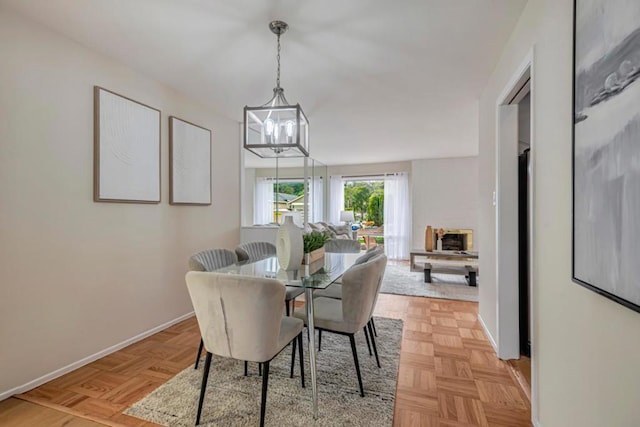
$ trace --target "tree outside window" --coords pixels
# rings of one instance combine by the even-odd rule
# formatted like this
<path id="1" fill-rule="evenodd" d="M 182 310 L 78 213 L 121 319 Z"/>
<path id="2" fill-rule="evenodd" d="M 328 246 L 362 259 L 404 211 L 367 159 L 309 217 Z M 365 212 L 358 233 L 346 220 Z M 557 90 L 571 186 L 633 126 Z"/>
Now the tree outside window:
<path id="1" fill-rule="evenodd" d="M 384 182 L 381 180 L 355 180 L 351 181 L 346 181 L 344 189 L 345 210 L 353 210 L 356 222 L 364 223 L 367 222 L 374 226 L 379 226 L 383 225 L 384 200 Z"/>

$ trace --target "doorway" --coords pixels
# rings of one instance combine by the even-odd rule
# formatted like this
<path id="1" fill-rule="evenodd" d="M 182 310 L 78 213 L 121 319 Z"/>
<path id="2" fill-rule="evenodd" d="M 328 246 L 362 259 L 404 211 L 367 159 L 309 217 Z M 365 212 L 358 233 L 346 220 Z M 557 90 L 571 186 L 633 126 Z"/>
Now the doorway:
<path id="1" fill-rule="evenodd" d="M 533 66 L 533 52 L 531 52 L 498 99 L 497 108 L 498 117 L 496 166 L 497 170 L 496 183 L 496 222 L 497 264 L 496 269 L 497 291 L 497 343 L 498 355 L 501 359 L 508 360 L 525 393 L 535 401 L 535 362 L 531 356 L 535 354 L 535 323 L 532 317 L 534 301 L 533 282 L 533 232 L 534 188 L 533 184 L 535 141 L 533 133 L 534 97 L 532 72 Z"/>
<path id="2" fill-rule="evenodd" d="M 525 97 L 518 103 L 519 109 L 518 167 L 518 233 L 519 243 L 518 251 L 519 283 L 519 320 L 520 352 L 521 356 L 530 357 L 531 353 L 531 341 L 530 327 L 531 321 L 530 302 L 531 296 L 529 278 L 529 243 L 530 239 L 529 232 L 529 218 L 531 214 L 529 201 L 530 193 L 530 96 L 528 92 Z"/>
<path id="3" fill-rule="evenodd" d="M 520 357 L 509 362 L 514 367 L 515 373 L 525 392 L 530 393 L 531 387 L 531 327 L 532 323 L 530 269 L 529 262 L 531 256 L 530 249 L 531 235 L 530 219 L 532 215 L 530 199 L 531 199 L 531 125 L 531 98 L 528 91 L 525 96 L 518 102 L 518 115 L 519 119 L 518 140 L 518 280 L 519 302 L 519 341 Z"/>

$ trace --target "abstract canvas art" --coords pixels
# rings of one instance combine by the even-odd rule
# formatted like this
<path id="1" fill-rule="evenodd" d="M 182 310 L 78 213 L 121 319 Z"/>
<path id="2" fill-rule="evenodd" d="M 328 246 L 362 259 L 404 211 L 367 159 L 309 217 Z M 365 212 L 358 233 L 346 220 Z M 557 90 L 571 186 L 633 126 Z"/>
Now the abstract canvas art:
<path id="1" fill-rule="evenodd" d="M 636 311 L 640 311 L 640 0 L 575 0 L 574 42 L 573 177 L 573 277 L 574 281 Z"/>
<path id="2" fill-rule="evenodd" d="M 95 85 L 94 90 L 94 201 L 102 202 L 149 203 L 160 203 L 160 111 L 151 107 L 99 87 Z"/>
<path id="3" fill-rule="evenodd" d="M 170 146 L 170 204 L 197 205 L 211 205 L 211 131 L 175 117 L 169 117 Z"/>

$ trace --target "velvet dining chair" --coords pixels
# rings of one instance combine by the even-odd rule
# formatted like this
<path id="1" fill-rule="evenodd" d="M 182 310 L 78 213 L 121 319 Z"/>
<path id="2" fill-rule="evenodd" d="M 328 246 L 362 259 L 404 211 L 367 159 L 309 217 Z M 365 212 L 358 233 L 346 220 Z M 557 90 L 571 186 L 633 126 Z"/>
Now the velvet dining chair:
<path id="1" fill-rule="evenodd" d="M 262 390 L 260 412 L 260 427 L 264 426 L 270 363 L 290 342 L 297 340 L 299 351 L 302 387 L 304 387 L 304 370 L 302 337 L 303 321 L 293 317 L 283 317 L 281 306 L 285 293 L 285 285 L 279 280 L 247 276 L 200 272 L 189 272 L 186 276 L 186 283 L 203 339 L 206 355 L 196 419 L 197 426 L 200 422 L 209 373 L 213 355 L 244 361 L 257 362 L 262 365 Z"/>
<path id="2" fill-rule="evenodd" d="M 361 396 L 365 396 L 355 342 L 355 333 L 365 328 L 369 321 L 375 303 L 380 281 L 388 258 L 382 253 L 365 262 L 351 267 L 344 274 L 342 280 L 342 299 L 322 297 L 314 298 L 314 323 L 317 330 L 349 336 Z M 307 325 L 306 310 L 300 310 L 293 315 L 303 319 Z"/>
<path id="3" fill-rule="evenodd" d="M 236 253 L 230 250 L 221 248 L 219 249 L 211 249 L 199 252 L 190 257 L 188 262 L 190 271 L 202 271 L 211 272 L 217 269 L 232 265 L 238 261 Z M 198 368 L 199 361 L 203 350 L 203 341 L 201 338 L 195 364 L 194 369 Z"/>

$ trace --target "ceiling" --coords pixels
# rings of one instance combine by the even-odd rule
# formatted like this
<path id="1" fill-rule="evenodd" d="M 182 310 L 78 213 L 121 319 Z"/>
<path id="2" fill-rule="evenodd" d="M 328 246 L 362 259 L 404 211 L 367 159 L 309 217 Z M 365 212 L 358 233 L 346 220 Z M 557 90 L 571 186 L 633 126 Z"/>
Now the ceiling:
<path id="1" fill-rule="evenodd" d="M 478 155 L 478 122 L 477 101 L 527 0 L 327 0 L 321 1 L 279 0 L 0 0 L 5 5 L 23 15 L 154 78 L 240 122 L 244 105 L 261 105 L 271 97 L 275 82 L 276 60 L 276 37 L 267 29 L 270 20 L 285 20 L 290 30 L 282 37 L 281 84 L 290 103 L 300 103 L 310 121 L 311 156 L 329 165 L 399 161 L 415 159 Z"/>

